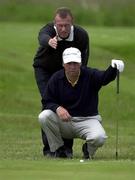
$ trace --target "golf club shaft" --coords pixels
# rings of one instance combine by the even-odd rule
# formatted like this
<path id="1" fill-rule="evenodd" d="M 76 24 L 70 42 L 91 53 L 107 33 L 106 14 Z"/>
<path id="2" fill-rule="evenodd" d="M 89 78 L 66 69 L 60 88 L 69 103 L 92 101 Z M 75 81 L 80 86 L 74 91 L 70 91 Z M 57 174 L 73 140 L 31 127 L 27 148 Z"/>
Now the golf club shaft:
<path id="1" fill-rule="evenodd" d="M 117 94 L 119 94 L 119 70 L 117 70 Z"/>
<path id="2" fill-rule="evenodd" d="M 116 161 L 118 159 L 118 127 L 119 125 L 118 125 L 118 118 L 116 119 Z M 117 92 L 116 93 L 117 93 L 117 96 L 119 94 L 119 76 L 121 75 L 119 74 L 119 70 L 117 70 Z M 118 104 L 118 99 L 117 99 L 117 104 Z M 119 98 L 117 97 L 117 98 Z"/>

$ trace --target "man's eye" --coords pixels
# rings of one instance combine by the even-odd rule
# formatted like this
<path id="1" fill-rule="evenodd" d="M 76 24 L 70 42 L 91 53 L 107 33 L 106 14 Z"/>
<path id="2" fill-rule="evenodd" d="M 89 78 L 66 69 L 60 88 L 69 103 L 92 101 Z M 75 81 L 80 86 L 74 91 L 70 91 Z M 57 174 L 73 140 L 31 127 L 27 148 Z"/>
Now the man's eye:
<path id="1" fill-rule="evenodd" d="M 56 25 L 60 28 L 65 27 L 66 28 L 70 26 L 71 25 L 65 24 L 67 25 Z"/>

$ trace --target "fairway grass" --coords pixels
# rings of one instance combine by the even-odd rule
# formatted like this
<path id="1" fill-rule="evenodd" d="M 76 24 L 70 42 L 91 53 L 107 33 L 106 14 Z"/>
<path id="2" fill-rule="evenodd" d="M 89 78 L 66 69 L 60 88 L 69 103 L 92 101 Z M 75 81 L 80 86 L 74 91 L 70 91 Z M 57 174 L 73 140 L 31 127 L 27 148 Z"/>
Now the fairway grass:
<path id="1" fill-rule="evenodd" d="M 0 22 L 0 37 L 1 41 L 0 46 L 0 126 L 0 180 L 53 180 L 86 180 L 98 180 L 133 180 L 135 176 L 135 121 L 135 77 L 134 73 L 135 65 L 135 53 L 134 49 L 135 45 L 135 28 L 117 27 L 113 28 L 109 27 L 86 27 L 90 35 L 91 52 L 89 66 L 95 67 L 100 69 L 104 69 L 109 66 L 112 58 L 124 59 L 125 65 L 125 70 L 120 76 L 120 94 L 116 95 L 116 80 L 109 85 L 101 90 L 99 95 L 100 97 L 99 110 L 103 120 L 103 125 L 107 133 L 108 138 L 104 146 L 98 150 L 94 160 L 92 161 L 81 163 L 79 161 L 82 157 L 81 149 L 83 140 L 74 140 L 74 160 L 58 160 L 44 158 L 42 154 L 42 147 L 41 134 L 38 119 L 38 115 L 41 110 L 40 96 L 35 81 L 32 65 L 35 52 L 37 48 L 37 35 L 39 30 L 42 25 L 34 23 L 8 23 Z M 118 160 L 115 160 L 116 141 L 116 124 L 117 120 L 119 121 L 118 154 Z"/>
<path id="2" fill-rule="evenodd" d="M 0 179 L 3 180 L 56 180 L 90 180 L 88 179 L 97 180 L 133 180 L 135 176 L 135 162 L 133 161 L 86 161 L 82 163 L 77 159 L 75 160 L 50 160 L 44 159 L 46 160 L 38 161 L 6 161 L 2 161 L 0 165 Z"/>

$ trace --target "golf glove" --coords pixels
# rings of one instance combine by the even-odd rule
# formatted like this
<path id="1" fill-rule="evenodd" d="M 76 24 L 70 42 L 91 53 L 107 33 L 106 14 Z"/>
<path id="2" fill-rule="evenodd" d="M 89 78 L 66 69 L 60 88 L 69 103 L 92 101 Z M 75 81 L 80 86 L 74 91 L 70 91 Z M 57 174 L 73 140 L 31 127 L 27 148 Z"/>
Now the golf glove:
<path id="1" fill-rule="evenodd" d="M 114 68 L 116 68 L 120 71 L 118 72 L 122 72 L 124 69 L 124 62 L 121 60 L 112 59 L 111 64 L 111 66 Z"/>

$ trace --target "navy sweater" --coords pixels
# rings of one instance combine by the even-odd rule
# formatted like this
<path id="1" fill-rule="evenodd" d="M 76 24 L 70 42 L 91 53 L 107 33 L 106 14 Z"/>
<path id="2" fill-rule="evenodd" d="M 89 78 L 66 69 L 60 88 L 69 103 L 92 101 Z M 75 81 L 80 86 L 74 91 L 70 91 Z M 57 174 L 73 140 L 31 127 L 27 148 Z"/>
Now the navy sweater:
<path id="1" fill-rule="evenodd" d="M 57 107 L 62 106 L 67 109 L 71 116 L 90 116 L 97 115 L 98 113 L 98 93 L 101 87 L 108 84 L 110 82 L 115 79 L 116 75 L 116 69 L 109 66 L 107 70 L 103 71 L 102 71 L 95 69 L 85 67 L 81 67 L 81 73 L 77 84 L 73 87 L 71 85 L 68 81 L 65 75 L 64 70 L 64 69 L 57 72 L 53 75 L 49 81 L 43 102 L 43 105 L 45 101 L 45 109 L 50 109 L 55 112 L 56 112 Z"/>

